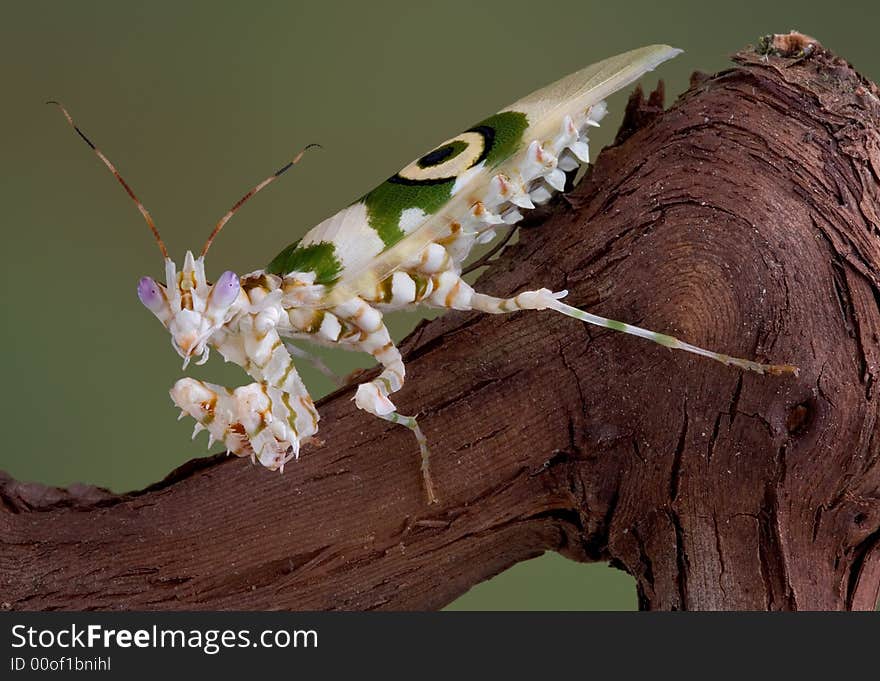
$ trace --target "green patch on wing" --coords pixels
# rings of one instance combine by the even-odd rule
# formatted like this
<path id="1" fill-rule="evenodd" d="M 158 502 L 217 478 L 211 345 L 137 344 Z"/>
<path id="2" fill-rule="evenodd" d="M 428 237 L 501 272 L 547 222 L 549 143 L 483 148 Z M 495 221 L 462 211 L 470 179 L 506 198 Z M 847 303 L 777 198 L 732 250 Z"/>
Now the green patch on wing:
<path id="1" fill-rule="evenodd" d="M 316 275 L 315 284 L 330 284 L 338 278 L 343 268 L 341 263 L 335 253 L 335 245 L 330 242 L 321 242 L 301 247 L 299 241 L 288 246 L 277 255 L 267 266 L 266 271 L 272 274 L 283 276 L 292 272 L 311 272 Z"/>
<path id="2" fill-rule="evenodd" d="M 527 117 L 524 113 L 513 111 L 506 111 L 495 114 L 475 125 L 471 130 L 482 134 L 487 138 L 491 135 L 491 139 L 487 139 L 487 151 L 485 155 L 485 160 L 488 167 L 494 167 L 505 160 L 516 151 L 523 141 L 523 135 L 529 124 Z"/>
<path id="3" fill-rule="evenodd" d="M 405 209 L 418 208 L 428 215 L 438 212 L 449 199 L 455 182 L 455 178 L 423 181 L 412 180 L 396 175 L 366 195 L 362 199 L 366 206 L 370 224 L 376 231 L 387 249 L 401 240 L 406 235 L 400 227 L 401 215 Z M 485 161 L 488 167 L 496 166 L 517 151 L 523 140 L 523 135 L 528 126 L 527 116 L 520 112 L 508 111 L 493 115 L 472 127 L 468 132 L 477 132 L 483 136 L 486 148 L 478 162 Z M 417 161 L 424 168 L 435 162 L 445 162 L 461 153 L 467 146 L 457 141 L 437 149 Z M 443 157 L 435 159 L 432 155 L 443 151 Z"/>
<path id="4" fill-rule="evenodd" d="M 450 198 L 454 179 L 436 183 L 416 183 L 408 184 L 395 181 L 392 177 L 362 198 L 366 206 L 369 223 L 376 231 L 387 249 L 401 240 L 405 235 L 400 226 L 401 215 L 405 209 L 417 208 L 430 215 L 438 211 Z"/>

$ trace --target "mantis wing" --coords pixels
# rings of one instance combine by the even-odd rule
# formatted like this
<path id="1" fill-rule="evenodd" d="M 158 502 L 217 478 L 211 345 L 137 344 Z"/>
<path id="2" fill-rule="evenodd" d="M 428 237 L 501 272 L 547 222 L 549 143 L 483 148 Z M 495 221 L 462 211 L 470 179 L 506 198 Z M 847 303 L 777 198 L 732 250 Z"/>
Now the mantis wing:
<path id="1" fill-rule="evenodd" d="M 302 260 L 298 254 L 319 252 L 323 264 L 326 253 L 336 258 L 328 286 L 326 305 L 332 305 L 374 289 L 383 280 L 430 244 L 449 235 L 453 225 L 469 212 L 489 191 L 492 178 L 499 174 L 516 177 L 533 140 L 546 145 L 555 139 L 569 118 L 585 126 L 591 108 L 682 51 L 665 45 L 652 45 L 611 57 L 569 75 L 529 95 L 432 150 L 344 210 L 315 227 L 300 242 L 285 249 L 267 269 L 280 274 L 296 270 Z"/>

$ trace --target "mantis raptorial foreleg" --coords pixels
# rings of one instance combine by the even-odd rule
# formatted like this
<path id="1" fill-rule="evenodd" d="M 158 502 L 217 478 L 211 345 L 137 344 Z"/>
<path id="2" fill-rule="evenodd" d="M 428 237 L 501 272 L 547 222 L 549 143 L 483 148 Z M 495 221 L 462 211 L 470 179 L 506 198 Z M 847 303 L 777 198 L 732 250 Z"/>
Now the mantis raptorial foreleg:
<path id="1" fill-rule="evenodd" d="M 298 456 L 301 438 L 298 433 L 304 424 L 300 420 L 300 414 L 306 411 L 294 407 L 290 395 L 265 383 L 253 383 L 232 389 L 186 377 L 179 380 L 171 390 L 172 399 L 182 412 L 197 420 L 193 436 L 204 430 L 209 431 L 209 446 L 215 441 L 221 441 L 230 453 L 240 456 L 249 456 L 271 470 L 281 470 L 289 460 Z"/>
<path id="2" fill-rule="evenodd" d="M 291 357 L 275 330 L 272 312 L 242 318 L 239 333 L 228 333 L 216 343 L 218 350 L 229 360 L 241 365 L 257 382 L 234 389 L 185 378 L 177 382 L 170 392 L 175 404 L 197 421 L 195 434 L 204 429 L 209 431 L 211 439 L 224 442 L 230 452 L 240 456 L 253 456 L 270 469 L 282 469 L 287 461 L 298 456 L 300 443 L 317 431 L 317 411 L 295 368 Z"/>

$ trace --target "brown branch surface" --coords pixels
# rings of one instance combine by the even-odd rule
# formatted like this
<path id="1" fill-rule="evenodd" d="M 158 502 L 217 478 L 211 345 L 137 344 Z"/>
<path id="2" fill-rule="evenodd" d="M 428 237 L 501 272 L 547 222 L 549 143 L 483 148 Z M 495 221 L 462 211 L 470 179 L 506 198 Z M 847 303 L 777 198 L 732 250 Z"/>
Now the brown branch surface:
<path id="1" fill-rule="evenodd" d="M 610 561 L 636 577 L 641 607 L 656 609 L 870 609 L 876 602 L 880 577 L 880 439 L 877 433 L 880 317 L 880 109 L 876 89 L 842 60 L 819 48 L 806 56 L 760 56 L 750 49 L 735 56 L 739 68 L 697 79 L 671 110 L 634 100 L 617 145 L 603 152 L 589 177 L 534 230 L 528 228 L 479 281 L 479 289 L 499 296 L 534 287 L 568 288 L 574 305 L 599 300 L 593 310 L 738 355 L 800 365 L 799 379 L 751 375 L 550 313 L 522 313 L 499 318 L 456 312 L 420 327 L 405 343 L 410 379 L 397 401 L 403 411 L 418 411 L 430 441 L 440 506 L 426 506 L 410 432 L 356 411 L 348 388 L 321 404 L 323 446 L 307 448 L 302 459 L 279 476 L 224 456 L 194 461 L 145 491 L 118 496 L 86 485 L 63 490 L 3 479 L 0 489 L 0 602 L 12 609 L 425 609 L 439 607 L 515 563 L 551 550 L 581 561 Z"/>

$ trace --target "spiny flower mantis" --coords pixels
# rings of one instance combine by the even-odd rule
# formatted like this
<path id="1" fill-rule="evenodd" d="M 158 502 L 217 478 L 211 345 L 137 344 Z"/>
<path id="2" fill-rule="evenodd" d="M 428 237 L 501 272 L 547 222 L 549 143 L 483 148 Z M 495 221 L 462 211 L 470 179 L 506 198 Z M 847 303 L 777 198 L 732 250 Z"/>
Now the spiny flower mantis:
<path id="1" fill-rule="evenodd" d="M 174 404 L 196 421 L 196 431 L 207 429 L 211 441 L 221 441 L 230 452 L 278 470 L 299 454 L 301 444 L 317 433 L 319 416 L 295 365 L 286 338 L 370 353 L 382 366 L 380 375 L 356 387 L 355 402 L 360 409 L 411 429 L 418 443 L 425 489 L 429 502 L 437 501 L 429 470 L 428 445 L 415 417 L 400 414 L 390 398 L 404 384 L 404 362 L 385 325 L 383 313 L 419 305 L 498 314 L 524 310 L 552 310 L 584 322 L 619 331 L 758 373 L 796 373 L 793 366 L 761 364 L 700 348 L 664 334 L 601 317 L 560 302 L 567 292 L 540 288 L 502 299 L 479 293 L 461 278 L 462 266 L 474 246 L 494 239 L 498 227 L 515 224 L 530 210 L 564 189 L 568 175 L 589 161 L 588 132 L 606 113 L 604 99 L 681 51 L 664 45 L 654 45 L 606 59 L 543 88 L 434 148 L 280 252 L 266 267 L 241 277 L 227 270 L 212 285 L 206 278 L 204 260 L 212 242 L 237 209 L 298 162 L 308 147 L 238 200 L 215 226 L 198 257 L 187 251 L 180 271 L 171 259 L 151 217 L 112 164 L 79 129 L 65 109 L 58 104 L 68 121 L 129 193 L 148 224 L 165 261 L 165 283 L 144 276 L 136 287 L 140 300 L 170 332 L 173 347 L 186 364 L 195 357 L 203 364 L 211 347 L 243 368 L 254 382 L 233 389 L 185 377 L 170 390 Z"/>

